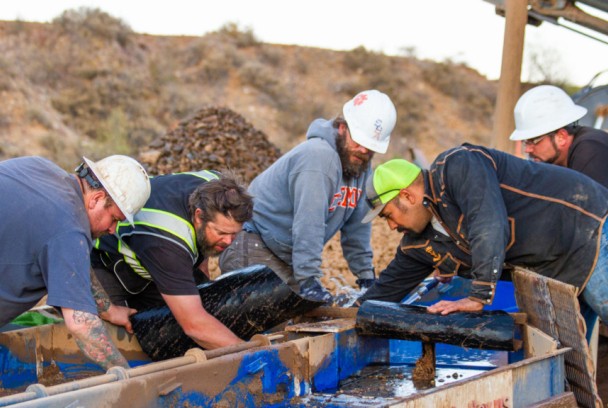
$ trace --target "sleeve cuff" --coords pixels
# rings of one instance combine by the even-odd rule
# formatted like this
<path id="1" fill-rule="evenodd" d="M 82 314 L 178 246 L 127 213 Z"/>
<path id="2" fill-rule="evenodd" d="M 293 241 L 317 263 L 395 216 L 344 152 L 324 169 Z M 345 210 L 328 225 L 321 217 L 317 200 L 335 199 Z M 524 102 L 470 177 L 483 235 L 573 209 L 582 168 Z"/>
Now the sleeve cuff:
<path id="1" fill-rule="evenodd" d="M 496 289 L 496 284 L 491 282 L 473 281 L 469 299 L 474 300 L 480 302 L 485 305 L 489 305 L 492 304 L 495 295 Z"/>
<path id="2" fill-rule="evenodd" d="M 375 273 L 374 270 L 366 270 L 368 271 L 364 271 L 357 274 L 357 277 L 360 279 L 376 279 Z"/>

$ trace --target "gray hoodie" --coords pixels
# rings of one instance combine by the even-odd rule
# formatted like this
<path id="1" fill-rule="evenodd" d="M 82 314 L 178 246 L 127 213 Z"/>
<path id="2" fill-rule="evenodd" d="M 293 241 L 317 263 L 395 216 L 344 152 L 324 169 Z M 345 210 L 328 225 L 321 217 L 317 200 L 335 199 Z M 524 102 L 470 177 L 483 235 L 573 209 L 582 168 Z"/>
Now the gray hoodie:
<path id="1" fill-rule="evenodd" d="M 346 181 L 342 175 L 342 168 L 335 141 L 337 130 L 332 127 L 332 120 L 316 119 L 309 127 L 306 141 L 295 147 L 253 180 L 249 189 L 254 198 L 254 216 L 248 227 L 258 232 L 270 250 L 293 268 L 296 281 L 301 282 L 311 276 L 321 277 L 324 273 L 320 270 L 324 245 L 339 231 L 344 255 L 352 272 L 361 279 L 373 279 L 371 242 L 371 224 L 362 224 L 361 221 L 368 209 L 365 203 L 365 182 L 370 172 L 369 167 L 359 178 Z"/>

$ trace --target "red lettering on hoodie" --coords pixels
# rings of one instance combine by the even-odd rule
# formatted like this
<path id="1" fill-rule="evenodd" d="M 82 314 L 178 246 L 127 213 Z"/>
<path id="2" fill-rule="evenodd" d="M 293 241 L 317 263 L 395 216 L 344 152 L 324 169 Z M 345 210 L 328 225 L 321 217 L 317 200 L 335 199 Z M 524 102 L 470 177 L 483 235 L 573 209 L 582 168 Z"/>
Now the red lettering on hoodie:
<path id="1" fill-rule="evenodd" d="M 332 202 L 329 208 L 329 212 L 335 211 L 337 207 L 348 208 L 356 208 L 357 204 L 362 193 L 362 190 L 355 187 L 343 186 L 340 188 L 340 192 L 336 193 L 333 197 Z"/>

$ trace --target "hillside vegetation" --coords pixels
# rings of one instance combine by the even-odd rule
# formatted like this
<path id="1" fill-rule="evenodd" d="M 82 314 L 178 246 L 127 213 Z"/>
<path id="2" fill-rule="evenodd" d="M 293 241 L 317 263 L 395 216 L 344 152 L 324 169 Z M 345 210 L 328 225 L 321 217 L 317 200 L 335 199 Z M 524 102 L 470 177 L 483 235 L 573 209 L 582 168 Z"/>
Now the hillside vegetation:
<path id="1" fill-rule="evenodd" d="M 387 56 L 361 47 L 345 52 L 303 47 L 261 43 L 250 30 L 243 30 L 232 23 L 202 37 L 151 36 L 135 33 L 122 21 L 98 9 L 66 10 L 49 24 L 10 21 L 0 22 L 0 159 L 24 155 L 44 155 L 66 168 L 72 168 L 83 154 L 95 159 L 114 153 L 137 155 L 139 151 L 176 126 L 178 122 L 207 106 L 222 106 L 238 112 L 283 152 L 302 140 L 309 122 L 316 117 L 332 117 L 341 112 L 341 105 L 361 90 L 375 88 L 390 95 L 397 107 L 398 121 L 389 152 L 381 160 L 407 154 L 411 148 L 419 148 L 431 160 L 441 150 L 463 142 L 488 144 L 497 86 L 467 66 L 448 61 L 440 63 L 405 57 Z"/>

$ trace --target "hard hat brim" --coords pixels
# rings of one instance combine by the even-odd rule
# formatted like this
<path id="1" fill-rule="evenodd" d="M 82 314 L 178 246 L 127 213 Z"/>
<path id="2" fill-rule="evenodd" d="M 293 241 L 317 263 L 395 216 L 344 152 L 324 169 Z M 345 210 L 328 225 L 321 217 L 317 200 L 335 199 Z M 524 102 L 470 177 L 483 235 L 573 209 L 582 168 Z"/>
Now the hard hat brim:
<path id="1" fill-rule="evenodd" d="M 117 195 L 110 186 L 106 183 L 104 178 L 96 164 L 94 162 L 83 156 L 83 159 L 87 165 L 95 175 L 98 180 L 102 185 L 107 193 L 109 194 L 113 201 L 123 214 L 128 222 L 134 227 L 133 215 L 131 214 L 123 208 Z"/>
<path id="2" fill-rule="evenodd" d="M 556 123 L 544 123 L 534 128 L 529 129 L 517 130 L 517 129 L 512 132 L 509 138 L 510 140 L 515 141 L 527 140 L 541 136 L 566 126 L 577 121 L 586 115 L 587 109 L 578 105 L 574 105 L 571 109 L 571 113 L 563 118 L 563 121 L 560 121 L 558 127 L 555 127 Z"/>

